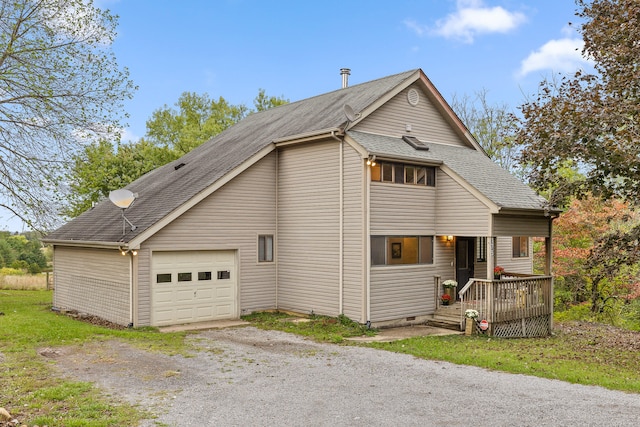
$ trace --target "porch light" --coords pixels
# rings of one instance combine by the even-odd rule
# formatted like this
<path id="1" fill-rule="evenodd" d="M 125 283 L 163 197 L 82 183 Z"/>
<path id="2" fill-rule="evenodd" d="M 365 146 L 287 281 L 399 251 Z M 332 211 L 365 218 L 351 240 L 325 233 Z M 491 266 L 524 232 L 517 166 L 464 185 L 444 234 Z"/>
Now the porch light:
<path id="1" fill-rule="evenodd" d="M 367 165 L 370 166 L 375 166 L 376 164 L 375 159 L 376 161 L 376 156 L 374 155 L 369 157 L 367 161 Z"/>
<path id="2" fill-rule="evenodd" d="M 451 242 L 453 241 L 453 237 L 452 235 L 448 235 L 447 237 L 446 235 L 446 240 L 447 242 Z"/>

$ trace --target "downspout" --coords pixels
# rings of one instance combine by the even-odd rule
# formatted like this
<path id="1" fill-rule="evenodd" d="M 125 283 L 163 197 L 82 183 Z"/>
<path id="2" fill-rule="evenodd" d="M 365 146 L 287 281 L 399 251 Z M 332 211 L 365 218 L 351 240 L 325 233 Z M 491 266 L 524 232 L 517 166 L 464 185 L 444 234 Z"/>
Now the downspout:
<path id="1" fill-rule="evenodd" d="M 275 270 L 275 308 L 278 309 L 279 307 L 278 303 L 279 281 L 279 258 L 277 249 L 279 245 L 279 227 L 278 229 L 279 221 L 279 206 L 278 202 L 279 194 L 279 149 L 275 149 L 275 173 L 276 177 L 275 184 L 275 229 L 274 248 Z"/>
<path id="2" fill-rule="evenodd" d="M 129 308 L 130 314 L 129 319 L 130 321 L 128 325 L 129 328 L 132 328 L 134 324 L 133 315 L 133 299 L 134 301 L 133 294 L 133 259 L 134 255 L 130 251 L 129 256 L 130 261 L 129 270 L 129 289 L 130 293 L 129 298 Z"/>
<path id="3" fill-rule="evenodd" d="M 343 223 L 344 219 L 344 215 L 343 211 L 344 207 L 344 190 L 343 186 L 344 182 L 344 174 L 343 169 L 344 163 L 343 140 L 335 135 L 335 131 L 331 131 L 331 137 L 339 142 L 339 211 L 339 314 L 344 314 L 343 306 L 344 306 L 343 296 L 344 290 L 344 281 L 343 277 L 344 273 L 344 227 Z"/>

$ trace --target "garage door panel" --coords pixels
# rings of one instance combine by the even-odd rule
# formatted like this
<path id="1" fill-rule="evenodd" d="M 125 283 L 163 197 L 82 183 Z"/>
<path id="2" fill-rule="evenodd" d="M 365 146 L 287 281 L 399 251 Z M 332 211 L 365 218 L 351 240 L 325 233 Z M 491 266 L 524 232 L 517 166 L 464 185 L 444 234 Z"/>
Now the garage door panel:
<path id="1" fill-rule="evenodd" d="M 236 256 L 235 251 L 182 251 L 180 252 L 155 252 L 152 259 L 153 277 L 154 281 L 152 291 L 152 324 L 158 326 L 212 320 L 233 318 L 237 316 L 236 300 L 237 290 L 237 282 L 235 278 L 236 267 L 235 262 Z M 222 280 L 218 279 L 218 271 L 228 272 Z M 171 282 L 161 283 L 167 281 L 170 276 Z"/>

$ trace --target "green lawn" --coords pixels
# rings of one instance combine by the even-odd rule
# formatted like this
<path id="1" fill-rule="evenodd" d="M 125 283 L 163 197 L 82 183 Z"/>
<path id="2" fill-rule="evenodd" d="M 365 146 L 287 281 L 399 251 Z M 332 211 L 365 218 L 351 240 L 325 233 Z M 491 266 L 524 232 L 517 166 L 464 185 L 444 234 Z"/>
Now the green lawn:
<path id="1" fill-rule="evenodd" d="M 143 409 L 115 400 L 89 383 L 62 380 L 54 375 L 50 363 L 38 354 L 39 349 L 118 339 L 147 350 L 175 354 L 188 354 L 192 349 L 185 340 L 186 333 L 158 333 L 155 329 L 115 330 L 79 321 L 51 311 L 51 291 L 0 290 L 0 368 L 0 406 L 4 407 L 23 423 L 30 425 L 99 426 L 130 426 L 147 416 Z M 636 337 L 617 336 L 613 329 L 583 329 L 576 327 L 547 338 L 523 339 L 492 339 L 482 336 L 450 336 L 413 338 L 392 343 L 373 343 L 368 346 L 385 350 L 410 354 L 421 358 L 447 361 L 515 373 L 519 373 L 583 384 L 596 385 L 640 394 L 640 351 L 632 345 Z M 257 327 L 280 330 L 312 337 L 318 341 L 340 343 L 344 337 L 374 333 L 344 317 L 336 318 L 313 316 L 306 322 L 293 322 L 288 315 L 280 313 L 259 313 L 245 318 Z M 621 344 L 624 338 L 629 342 Z"/>
<path id="2" fill-rule="evenodd" d="M 0 290 L 0 343 L 0 388 L 0 404 L 21 422 L 29 425 L 100 426 L 117 426 L 134 425 L 145 415 L 143 411 L 125 403 L 115 401 L 88 383 L 65 381 L 53 376 L 51 368 L 43 357 L 38 355 L 38 349 L 79 344 L 116 338 L 147 349 L 172 354 L 188 352 L 183 333 L 160 334 L 152 330 L 114 330 L 85 323 L 51 311 L 52 292 L 48 291 L 26 291 Z"/>

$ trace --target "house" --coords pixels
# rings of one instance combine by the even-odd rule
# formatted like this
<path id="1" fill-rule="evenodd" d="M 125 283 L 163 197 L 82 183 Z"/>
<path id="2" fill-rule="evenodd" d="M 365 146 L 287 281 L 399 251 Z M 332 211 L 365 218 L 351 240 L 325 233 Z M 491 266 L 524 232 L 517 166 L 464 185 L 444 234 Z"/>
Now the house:
<path id="1" fill-rule="evenodd" d="M 107 199 L 50 234 L 45 241 L 54 247 L 54 307 L 88 313 L 122 325 L 157 326 L 233 318 L 259 310 L 276 309 L 336 316 L 341 313 L 358 322 L 385 325 L 429 320 L 438 307 L 444 279 L 456 279 L 462 300 L 471 291 L 487 296 L 490 290 L 469 289 L 472 284 L 493 283 L 493 267 L 498 264 L 506 269 L 515 281 L 532 276 L 532 237 L 546 238 L 548 276 L 553 212 L 531 189 L 491 161 L 422 71 L 417 69 L 371 81 L 253 114 L 177 160 L 147 174 L 126 187 L 138 197 L 124 212 Z M 549 276 L 543 304 L 548 310 L 551 293 Z M 542 315 L 550 331 L 551 314 L 546 311 Z M 506 289 L 492 291 L 506 296 Z"/>

